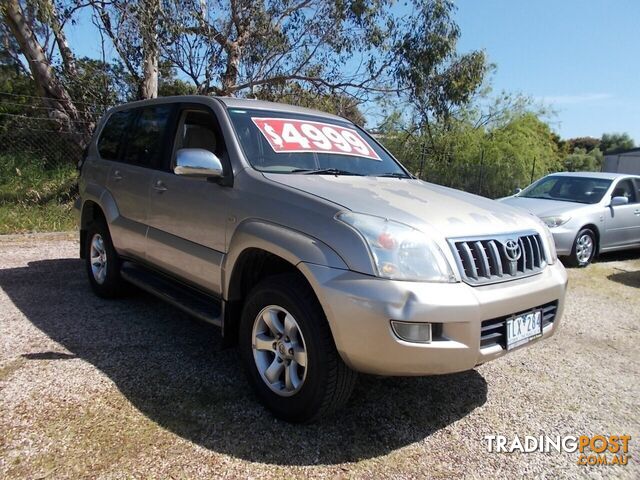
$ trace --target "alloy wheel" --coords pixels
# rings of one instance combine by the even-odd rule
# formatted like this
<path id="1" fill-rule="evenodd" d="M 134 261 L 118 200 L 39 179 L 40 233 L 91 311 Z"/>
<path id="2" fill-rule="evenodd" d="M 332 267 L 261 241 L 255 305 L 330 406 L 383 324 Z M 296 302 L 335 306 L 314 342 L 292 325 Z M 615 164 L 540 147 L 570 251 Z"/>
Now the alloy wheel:
<path id="1" fill-rule="evenodd" d="M 261 378 L 272 391 L 281 396 L 291 396 L 297 393 L 303 386 L 307 371 L 307 353 L 304 338 L 298 324 L 293 316 L 284 308 L 274 305 L 269 305 L 261 310 L 255 318 L 252 333 L 252 345 L 254 361 Z"/>

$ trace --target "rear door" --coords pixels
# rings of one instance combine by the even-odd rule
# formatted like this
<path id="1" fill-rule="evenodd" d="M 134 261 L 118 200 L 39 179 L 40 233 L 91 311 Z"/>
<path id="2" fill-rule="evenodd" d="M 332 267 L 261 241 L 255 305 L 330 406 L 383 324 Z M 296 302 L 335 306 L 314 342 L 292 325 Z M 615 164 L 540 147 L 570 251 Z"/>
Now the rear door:
<path id="1" fill-rule="evenodd" d="M 614 247 L 624 247 L 638 242 L 640 237 L 640 200 L 632 178 L 622 178 L 617 182 L 612 191 L 611 198 L 618 196 L 626 197 L 629 203 L 625 205 L 611 206 L 606 207 L 605 222 L 606 228 L 603 238 L 602 246 L 605 248 Z"/>
<path id="2" fill-rule="evenodd" d="M 174 107 L 170 105 L 153 105 L 128 111 L 129 121 L 122 144 L 118 152 L 118 159 L 112 165 L 107 182 L 108 189 L 114 198 L 118 209 L 119 215 L 111 226 L 113 241 L 116 248 L 122 255 L 140 258 L 145 258 L 149 188 L 153 173 L 153 168 L 162 163 L 162 156 L 168 140 L 166 133 Z"/>
<path id="3" fill-rule="evenodd" d="M 150 187 L 148 219 L 149 229 L 147 237 L 148 246 L 147 260 L 154 265 L 210 293 L 217 294 L 221 293 L 221 267 L 225 246 L 225 234 L 228 211 L 234 192 L 233 188 L 209 181 L 205 178 L 191 178 L 174 174 L 175 153 L 181 148 L 203 148 L 216 154 L 222 161 L 226 175 L 230 168 L 226 146 L 216 116 L 208 107 L 196 104 L 180 106 L 171 158 L 162 169 L 155 171 Z"/>

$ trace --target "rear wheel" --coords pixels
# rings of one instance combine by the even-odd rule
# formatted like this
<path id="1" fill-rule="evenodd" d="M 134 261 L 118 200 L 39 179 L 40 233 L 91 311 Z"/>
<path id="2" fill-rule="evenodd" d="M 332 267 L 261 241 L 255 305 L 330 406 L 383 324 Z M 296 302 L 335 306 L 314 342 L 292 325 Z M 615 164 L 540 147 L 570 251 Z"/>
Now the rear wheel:
<path id="1" fill-rule="evenodd" d="M 357 374 L 346 366 L 337 352 L 325 315 L 312 290 L 295 275 L 286 274 L 265 279 L 251 291 L 244 306 L 240 326 L 240 351 L 249 381 L 260 400 L 277 416 L 290 422 L 310 422 L 330 414 L 345 404 L 351 394 Z"/>
<path id="2" fill-rule="evenodd" d="M 578 267 L 586 267 L 594 258 L 596 251 L 596 235 L 591 229 L 587 228 L 580 230 L 575 239 L 571 254 L 568 259 L 569 266 Z"/>
<path id="3" fill-rule="evenodd" d="M 120 260 L 113 246 L 106 222 L 102 218 L 94 221 L 88 226 L 87 233 L 85 237 L 85 248 L 86 256 L 85 261 L 87 273 L 92 290 L 99 296 L 103 298 L 112 298 L 118 296 L 122 290 L 123 281 L 120 276 Z"/>

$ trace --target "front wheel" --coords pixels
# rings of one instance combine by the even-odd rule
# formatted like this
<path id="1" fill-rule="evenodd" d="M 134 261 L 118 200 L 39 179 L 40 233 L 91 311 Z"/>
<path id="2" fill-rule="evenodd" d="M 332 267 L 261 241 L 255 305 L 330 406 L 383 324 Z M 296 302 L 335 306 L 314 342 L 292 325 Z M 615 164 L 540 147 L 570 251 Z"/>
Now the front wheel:
<path id="1" fill-rule="evenodd" d="M 580 230 L 575 239 L 571 254 L 569 258 L 569 266 L 578 267 L 585 267 L 590 264 L 594 257 L 596 252 L 596 237 L 594 232 L 588 228 Z"/>
<path id="2" fill-rule="evenodd" d="M 240 351 L 249 381 L 260 400 L 278 417 L 291 422 L 311 422 L 331 413 L 345 404 L 351 394 L 356 378 L 356 373 L 347 367 L 338 354 L 324 313 L 311 288 L 302 282 L 297 275 L 280 275 L 265 279 L 251 291 L 243 309 L 240 327 Z"/>

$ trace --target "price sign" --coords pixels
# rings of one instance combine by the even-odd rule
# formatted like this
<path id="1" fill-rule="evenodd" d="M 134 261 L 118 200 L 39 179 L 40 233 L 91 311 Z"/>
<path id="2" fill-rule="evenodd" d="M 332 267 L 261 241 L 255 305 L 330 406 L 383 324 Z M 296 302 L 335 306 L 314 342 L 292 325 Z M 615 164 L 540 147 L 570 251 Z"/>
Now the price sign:
<path id="1" fill-rule="evenodd" d="M 355 129 L 348 128 L 336 125 L 318 122 L 280 118 L 270 118 L 252 117 L 251 119 L 276 153 L 311 152 L 356 156 L 368 158 L 374 160 L 381 160 L 377 154 Z"/>

